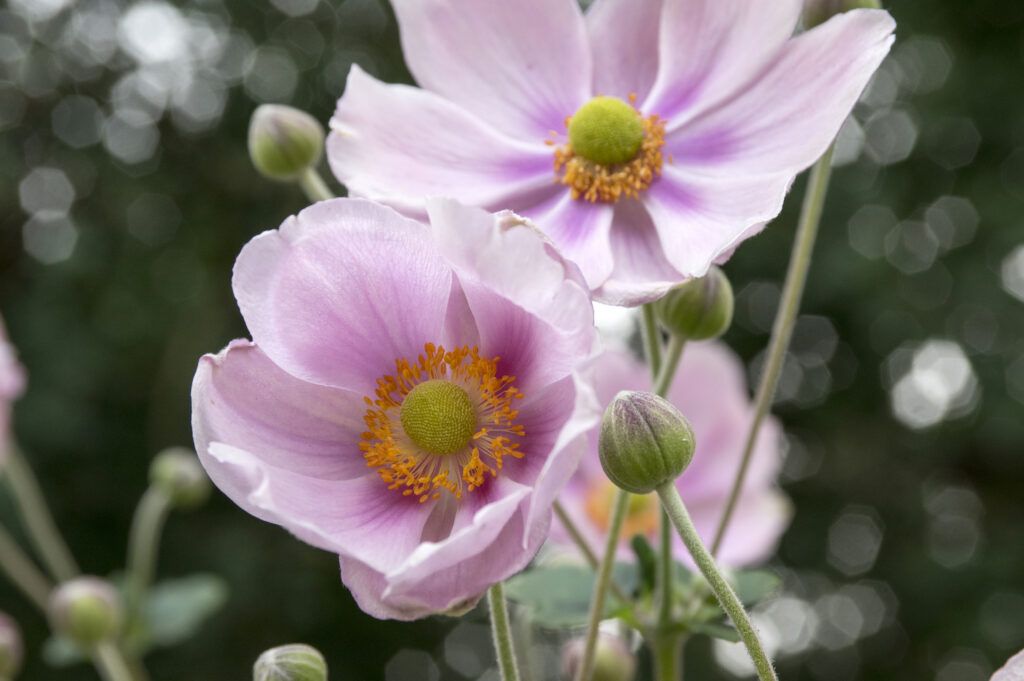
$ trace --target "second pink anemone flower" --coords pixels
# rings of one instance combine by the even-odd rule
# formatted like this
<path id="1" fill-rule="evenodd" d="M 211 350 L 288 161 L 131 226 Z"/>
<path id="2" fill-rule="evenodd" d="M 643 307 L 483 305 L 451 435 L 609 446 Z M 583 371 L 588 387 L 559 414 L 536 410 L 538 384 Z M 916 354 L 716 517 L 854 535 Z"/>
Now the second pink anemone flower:
<path id="1" fill-rule="evenodd" d="M 547 536 L 552 502 L 575 469 L 597 415 L 593 394 L 577 378 L 577 369 L 592 356 L 596 339 L 590 297 L 577 268 L 563 260 L 536 229 L 511 215 L 497 216 L 445 200 L 429 203 L 430 226 L 403 217 L 389 208 L 362 200 L 338 199 L 317 204 L 251 241 L 240 253 L 234 270 L 233 291 L 254 341 L 235 341 L 219 354 L 201 358 L 193 388 L 193 428 L 197 452 L 215 484 L 239 506 L 261 519 L 281 525 L 306 542 L 340 555 L 342 578 L 364 611 L 379 618 L 412 619 L 471 606 L 489 586 L 524 568 Z"/>
<path id="2" fill-rule="evenodd" d="M 680 281 L 703 274 L 779 213 L 793 178 L 824 153 L 893 42 L 894 22 L 885 11 L 855 10 L 793 38 L 804 0 L 596 0 L 584 16 L 575 0 L 394 0 L 407 65 L 422 89 L 382 83 L 354 66 L 332 121 L 327 153 L 334 173 L 353 195 L 384 201 L 408 213 L 421 213 L 425 196 L 444 195 L 494 210 L 509 209 L 533 219 L 581 269 L 599 301 L 631 305 L 655 299 Z"/>
<path id="3" fill-rule="evenodd" d="M 9 447 L 11 410 L 12 402 L 24 391 L 25 379 L 24 371 L 18 362 L 14 348 L 8 340 L 3 322 L 0 318 L 0 465 Z"/>

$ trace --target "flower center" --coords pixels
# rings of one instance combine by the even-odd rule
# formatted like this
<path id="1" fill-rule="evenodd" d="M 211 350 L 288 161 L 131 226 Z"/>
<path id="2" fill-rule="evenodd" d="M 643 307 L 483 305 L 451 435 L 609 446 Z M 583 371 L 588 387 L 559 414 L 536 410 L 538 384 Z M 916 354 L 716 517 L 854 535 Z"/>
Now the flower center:
<path id="1" fill-rule="evenodd" d="M 554 168 L 559 182 L 569 187 L 573 198 L 596 202 L 616 203 L 622 197 L 636 198 L 660 175 L 663 163 L 664 124 L 656 114 L 645 118 L 634 106 L 635 97 L 631 95 L 629 103 L 615 97 L 599 96 L 590 100 L 566 121 L 568 130 L 568 144 L 555 149 Z M 554 140 L 548 140 L 548 144 L 555 145 Z"/>
<path id="2" fill-rule="evenodd" d="M 637 534 L 651 537 L 657 529 L 659 521 L 659 506 L 656 495 L 652 494 L 630 495 L 621 535 L 626 540 Z M 603 531 L 608 531 L 610 523 L 610 515 L 618 489 L 609 481 L 603 480 L 596 483 L 586 492 L 585 507 L 587 514 L 596 527 Z"/>
<path id="3" fill-rule="evenodd" d="M 476 430 L 476 411 L 466 391 L 457 385 L 442 379 L 434 379 L 417 385 L 406 396 L 400 408 L 400 420 L 403 430 L 415 444 L 430 454 L 445 455 L 454 453 L 464 448 L 469 442 Z"/>
<path id="4" fill-rule="evenodd" d="M 397 358 L 394 373 L 378 379 L 374 398 L 366 397 L 365 430 L 359 445 L 368 466 L 373 467 L 389 489 L 400 491 L 404 496 L 416 496 L 421 503 L 438 498 L 446 491 L 458 499 L 482 486 L 488 477 L 497 477 L 507 456 L 520 460 L 525 454 L 519 449 L 526 430 L 517 423 L 518 412 L 512 405 L 524 396 L 514 385 L 515 378 L 497 374 L 499 358 L 482 358 L 477 348 L 466 346 L 449 351 L 443 347 L 428 343 L 417 359 Z"/>

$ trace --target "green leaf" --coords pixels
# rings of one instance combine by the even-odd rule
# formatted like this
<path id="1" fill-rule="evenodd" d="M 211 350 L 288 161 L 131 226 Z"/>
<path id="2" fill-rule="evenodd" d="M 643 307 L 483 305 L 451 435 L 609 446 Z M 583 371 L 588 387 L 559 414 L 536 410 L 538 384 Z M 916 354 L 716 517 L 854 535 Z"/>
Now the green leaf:
<path id="1" fill-rule="evenodd" d="M 640 587 L 642 592 L 647 593 L 653 593 L 656 583 L 656 575 L 657 555 L 647 538 L 644 535 L 638 534 L 633 536 L 630 543 L 634 553 L 637 558 L 639 569 Z"/>
<path id="2" fill-rule="evenodd" d="M 42 656 L 45 663 L 51 667 L 62 668 L 85 662 L 86 658 L 82 651 L 70 640 L 56 635 L 51 635 L 45 642 L 42 651 Z"/>
<path id="3" fill-rule="evenodd" d="M 686 628 L 693 633 L 700 634 L 732 642 L 736 642 L 740 641 L 739 632 L 734 628 L 725 624 L 703 623 L 690 623 Z"/>
<path id="4" fill-rule="evenodd" d="M 151 589 L 143 610 L 145 648 L 173 646 L 186 640 L 195 634 L 204 622 L 221 608 L 227 600 L 228 588 L 223 579 L 213 574 L 197 574 L 182 578 L 163 581 Z"/>
<path id="5" fill-rule="evenodd" d="M 506 584 L 506 594 L 509 599 L 529 609 L 531 618 L 539 625 L 548 628 L 568 628 L 586 624 L 595 580 L 595 572 L 588 567 L 572 565 L 553 565 L 533 568 L 510 579 Z M 619 586 L 628 593 L 635 590 L 638 578 L 637 566 L 630 564 L 615 564 L 613 577 Z M 605 617 L 615 617 L 619 604 L 610 595 L 605 603 Z"/>
<path id="6" fill-rule="evenodd" d="M 746 606 L 754 605 L 773 595 L 782 583 L 778 574 L 765 570 L 736 571 L 730 580 L 741 602 Z"/>

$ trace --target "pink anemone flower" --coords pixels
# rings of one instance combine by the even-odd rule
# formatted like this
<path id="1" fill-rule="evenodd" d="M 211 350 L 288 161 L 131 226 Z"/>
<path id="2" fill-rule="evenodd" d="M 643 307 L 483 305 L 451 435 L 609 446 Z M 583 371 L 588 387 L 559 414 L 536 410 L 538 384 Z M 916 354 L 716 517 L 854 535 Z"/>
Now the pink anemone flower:
<path id="1" fill-rule="evenodd" d="M 722 514 L 742 453 L 747 428 L 753 415 L 742 366 L 737 357 L 723 345 L 716 343 L 688 344 L 668 398 L 685 415 L 694 430 L 697 448 L 693 459 L 676 484 L 702 538 L 710 545 Z M 771 556 L 791 517 L 790 503 L 775 485 L 781 464 L 780 426 L 771 418 L 762 427 L 739 504 L 718 556 L 723 564 L 734 567 L 760 563 Z M 599 428 L 589 434 L 590 450 L 559 500 L 593 548 L 604 546 L 615 488 L 602 471 L 597 450 Z M 601 406 L 607 405 L 620 390 L 651 390 L 650 370 L 631 355 L 620 351 L 607 351 L 594 362 L 594 387 Z M 656 545 L 660 513 L 656 494 L 632 496 L 622 534 L 621 558 L 630 559 L 629 541 L 635 534 L 643 534 Z M 553 544 L 575 550 L 567 533 L 557 523 L 552 533 Z M 673 551 L 678 559 L 692 566 L 685 548 L 677 536 Z"/>
<path id="2" fill-rule="evenodd" d="M 991 678 L 991 681 L 1024 681 L 1024 651 L 1021 651 L 1009 659 L 1004 666 L 997 671 Z"/>
<path id="3" fill-rule="evenodd" d="M 428 202 L 429 226 L 401 216 L 390 208 L 364 200 L 338 199 L 316 204 L 249 242 L 239 254 L 233 277 L 233 290 L 253 341 L 235 340 L 223 352 L 201 358 L 193 386 L 193 430 L 197 452 L 214 483 L 240 507 L 261 519 L 283 526 L 303 541 L 339 555 L 342 579 L 364 611 L 378 618 L 410 619 L 468 608 L 491 585 L 525 568 L 548 534 L 551 504 L 575 469 L 597 415 L 593 393 L 578 380 L 578 367 L 594 354 L 596 339 L 589 293 L 576 266 L 563 260 L 534 227 L 510 214 L 496 216 L 446 200 Z"/>
<path id="4" fill-rule="evenodd" d="M 823 154 L 893 43 L 894 21 L 884 10 L 854 10 L 794 37 L 804 0 L 596 0 L 584 16 L 575 0 L 393 0 L 407 65 L 421 88 L 384 84 L 354 66 L 330 124 L 328 155 L 332 170 L 352 194 L 385 202 L 409 214 L 420 214 L 423 196 L 444 195 L 493 210 L 510 209 L 533 220 L 582 271 L 597 301 L 630 306 L 655 299 L 678 282 L 703 274 L 778 214 L 794 177 Z"/>
<path id="5" fill-rule="evenodd" d="M 0 462 L 2 462 L 8 447 L 8 441 L 11 436 L 10 429 L 11 406 L 13 401 L 19 397 L 24 390 L 25 382 L 24 372 L 17 360 L 16 353 L 13 346 L 9 343 L 2 319 L 0 319 Z"/>

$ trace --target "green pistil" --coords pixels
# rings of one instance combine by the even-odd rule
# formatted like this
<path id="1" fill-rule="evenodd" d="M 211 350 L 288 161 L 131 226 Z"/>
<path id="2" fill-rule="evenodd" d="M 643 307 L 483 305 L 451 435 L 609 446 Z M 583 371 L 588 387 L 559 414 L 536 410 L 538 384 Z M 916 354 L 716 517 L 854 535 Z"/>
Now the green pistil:
<path id="1" fill-rule="evenodd" d="M 643 142 L 643 122 L 638 112 L 626 102 L 615 97 L 601 96 L 592 99 L 581 107 L 571 118 L 568 126 L 569 140 L 573 153 L 595 163 L 606 166 L 626 163 L 635 158 Z"/>
<path id="2" fill-rule="evenodd" d="M 403 400 L 400 411 L 400 419 L 404 432 L 419 447 L 430 454 L 443 455 L 455 453 L 466 447 L 477 429 L 476 411 L 469 396 L 464 389 L 446 380 L 435 379 L 416 385 Z"/>

